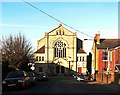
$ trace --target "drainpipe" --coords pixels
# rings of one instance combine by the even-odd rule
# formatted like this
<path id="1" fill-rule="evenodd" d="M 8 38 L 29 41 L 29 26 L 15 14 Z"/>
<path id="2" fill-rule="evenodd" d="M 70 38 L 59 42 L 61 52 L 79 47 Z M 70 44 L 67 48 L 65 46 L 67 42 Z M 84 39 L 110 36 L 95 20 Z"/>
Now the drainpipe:
<path id="1" fill-rule="evenodd" d="M 107 46 L 108 56 L 108 71 L 107 69 L 108 73 L 110 69 L 110 52 Z"/>
<path id="2" fill-rule="evenodd" d="M 94 70 L 95 68 L 94 77 L 94 81 L 96 81 L 96 50 L 97 40 L 94 40 L 95 46 L 95 57 L 94 55 L 95 59 L 94 57 L 95 62 L 94 60 L 95 64 L 94 62 L 95 65 Z"/>
<path id="3" fill-rule="evenodd" d="M 115 57 L 116 53 L 115 48 L 114 47 L 114 83 L 115 81 L 115 73 L 116 61 Z"/>
<path id="4" fill-rule="evenodd" d="M 107 74 L 108 72 L 107 77 L 107 82 L 108 84 L 108 79 L 110 67 L 110 53 L 108 48 L 107 46 L 108 58 L 108 63 Z"/>
<path id="5" fill-rule="evenodd" d="M 116 54 L 115 47 L 114 50 L 114 71 L 115 73 L 116 61 L 115 56 Z"/>

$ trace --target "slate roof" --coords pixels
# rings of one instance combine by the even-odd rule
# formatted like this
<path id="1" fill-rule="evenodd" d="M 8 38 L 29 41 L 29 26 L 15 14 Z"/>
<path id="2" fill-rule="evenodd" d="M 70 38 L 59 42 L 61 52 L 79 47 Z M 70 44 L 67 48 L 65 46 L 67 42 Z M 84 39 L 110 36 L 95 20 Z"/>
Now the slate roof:
<path id="1" fill-rule="evenodd" d="M 97 45 L 97 49 L 107 49 L 108 46 L 108 49 L 110 49 L 120 46 L 120 39 L 100 39 L 100 44 Z"/>
<path id="2" fill-rule="evenodd" d="M 86 53 L 83 49 L 79 49 L 77 53 L 85 53 L 86 55 Z"/>
<path id="3" fill-rule="evenodd" d="M 82 48 L 83 48 L 83 41 L 81 39 L 77 38 L 77 53 L 79 49 Z"/>
<path id="4" fill-rule="evenodd" d="M 36 53 L 45 53 L 45 46 L 42 47 L 35 52 Z"/>

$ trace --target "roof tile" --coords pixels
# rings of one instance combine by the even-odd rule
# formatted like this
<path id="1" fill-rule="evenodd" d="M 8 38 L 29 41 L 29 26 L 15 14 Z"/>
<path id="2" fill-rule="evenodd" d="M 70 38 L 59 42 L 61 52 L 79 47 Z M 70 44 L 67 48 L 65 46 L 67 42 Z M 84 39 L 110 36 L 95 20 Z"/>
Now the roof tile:
<path id="1" fill-rule="evenodd" d="M 97 48 L 100 49 L 107 49 L 107 47 L 110 49 L 120 46 L 120 39 L 103 39 L 105 40 L 101 39 L 100 44 L 97 45 Z"/>
<path id="2" fill-rule="evenodd" d="M 86 52 L 82 49 L 80 48 L 77 53 L 85 53 L 86 55 Z"/>
<path id="3" fill-rule="evenodd" d="M 45 46 L 42 47 L 35 52 L 36 53 L 45 53 Z"/>

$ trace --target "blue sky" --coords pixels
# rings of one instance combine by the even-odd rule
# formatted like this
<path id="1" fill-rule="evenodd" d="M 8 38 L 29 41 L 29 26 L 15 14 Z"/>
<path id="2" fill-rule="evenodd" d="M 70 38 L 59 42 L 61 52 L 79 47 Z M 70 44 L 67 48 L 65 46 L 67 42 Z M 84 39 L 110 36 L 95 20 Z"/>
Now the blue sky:
<path id="1" fill-rule="evenodd" d="M 34 5 L 43 11 L 58 19 L 68 25 L 93 37 L 97 31 L 100 31 L 101 37 L 102 38 L 118 38 L 118 3 L 116 2 L 29 2 Z M 44 35 L 45 32 L 48 32 L 55 28 L 59 25 L 59 22 L 56 21 L 44 14 L 33 8 L 27 4 L 23 2 L 2 2 L 2 23 L 0 23 L 0 26 L 2 26 L 2 36 L 6 36 L 10 34 L 17 34 L 20 32 L 25 35 L 27 39 L 31 41 L 34 48 L 36 49 L 37 45 L 37 40 L 41 39 Z M 90 37 L 84 35 L 79 32 L 72 30 L 74 32 L 78 32 L 77 33 L 78 38 L 83 39 L 90 39 Z M 71 29 L 65 26 L 63 26 L 70 30 L 71 30 Z M 86 45 L 90 42 L 88 41 L 87 40 Z"/>

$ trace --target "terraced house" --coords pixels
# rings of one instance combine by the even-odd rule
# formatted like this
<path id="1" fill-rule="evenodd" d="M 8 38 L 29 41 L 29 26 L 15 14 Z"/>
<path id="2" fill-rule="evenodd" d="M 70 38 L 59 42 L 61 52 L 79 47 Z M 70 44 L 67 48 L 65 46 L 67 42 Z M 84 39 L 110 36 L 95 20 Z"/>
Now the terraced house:
<path id="1" fill-rule="evenodd" d="M 37 41 L 37 50 L 34 54 L 35 59 L 36 59 L 35 63 L 36 69 L 36 71 L 43 72 L 50 72 L 54 74 L 68 74 L 72 72 L 86 73 L 87 69 L 86 67 L 87 61 L 87 55 L 85 51 L 83 49 L 83 44 L 82 40 L 80 40 L 77 36 L 76 32 L 73 32 L 67 29 L 61 24 L 58 27 L 49 32 L 45 33 L 45 36 L 41 39 Z"/>
<path id="2" fill-rule="evenodd" d="M 119 77 L 120 75 L 120 39 L 100 39 L 100 35 L 99 33 L 95 35 L 96 46 L 95 43 L 93 44 L 92 53 L 92 68 L 93 68 L 92 70 L 94 71 L 94 67 L 97 72 L 99 82 L 100 81 L 110 82 L 114 82 L 116 74 L 115 76 L 115 74 L 116 72 Z"/>

